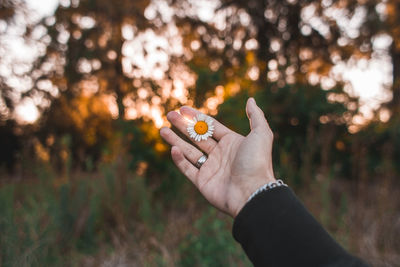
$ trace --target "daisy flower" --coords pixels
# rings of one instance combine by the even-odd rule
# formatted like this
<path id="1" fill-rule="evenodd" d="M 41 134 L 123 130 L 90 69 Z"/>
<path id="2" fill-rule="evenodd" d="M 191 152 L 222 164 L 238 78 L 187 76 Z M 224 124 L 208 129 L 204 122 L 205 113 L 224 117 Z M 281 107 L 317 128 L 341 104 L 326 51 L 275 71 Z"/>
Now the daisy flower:
<path id="1" fill-rule="evenodd" d="M 207 140 L 207 138 L 212 136 L 213 135 L 214 127 L 212 118 L 204 114 L 198 114 L 197 116 L 193 118 L 193 121 L 190 121 L 187 128 L 190 138 L 194 139 L 196 141 Z"/>

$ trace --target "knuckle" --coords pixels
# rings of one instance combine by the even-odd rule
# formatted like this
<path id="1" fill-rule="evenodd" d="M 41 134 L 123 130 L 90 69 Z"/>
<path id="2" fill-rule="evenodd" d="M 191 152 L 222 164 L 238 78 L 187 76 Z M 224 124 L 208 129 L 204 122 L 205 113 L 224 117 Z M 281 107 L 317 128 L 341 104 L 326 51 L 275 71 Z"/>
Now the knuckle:
<path id="1" fill-rule="evenodd" d="M 188 156 L 190 159 L 190 160 L 194 161 L 198 160 L 199 156 L 200 157 L 197 152 L 195 148 L 191 147 L 187 149 L 188 155 Z"/>

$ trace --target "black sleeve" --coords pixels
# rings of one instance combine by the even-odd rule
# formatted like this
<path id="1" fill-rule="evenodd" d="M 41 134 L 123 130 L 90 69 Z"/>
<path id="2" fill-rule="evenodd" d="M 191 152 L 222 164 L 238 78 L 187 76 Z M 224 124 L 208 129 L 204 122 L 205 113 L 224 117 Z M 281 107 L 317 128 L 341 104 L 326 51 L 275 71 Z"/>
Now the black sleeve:
<path id="1" fill-rule="evenodd" d="M 245 205 L 234 220 L 233 229 L 233 236 L 241 245 L 249 258 L 255 266 L 368 266 L 357 258 L 350 255 L 337 243 L 332 238 L 306 209 L 290 188 L 284 186 L 280 186 L 260 193 Z"/>

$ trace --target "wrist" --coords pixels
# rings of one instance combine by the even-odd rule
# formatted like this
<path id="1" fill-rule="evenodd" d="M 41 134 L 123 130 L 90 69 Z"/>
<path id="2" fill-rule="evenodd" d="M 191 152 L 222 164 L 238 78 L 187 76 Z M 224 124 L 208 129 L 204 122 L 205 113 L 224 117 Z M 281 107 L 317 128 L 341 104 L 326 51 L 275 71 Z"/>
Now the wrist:
<path id="1" fill-rule="evenodd" d="M 275 180 L 277 181 L 267 183 L 259 188 L 251 195 L 250 196 L 246 202 L 246 203 L 250 201 L 257 195 L 264 191 L 266 191 L 272 189 L 276 187 L 285 186 L 287 187 L 287 183 L 286 185 L 280 178 L 279 180 Z"/>
<path id="2" fill-rule="evenodd" d="M 242 180 L 247 181 L 249 181 L 244 185 L 242 185 L 240 189 L 239 196 L 237 199 L 237 203 L 236 208 L 231 214 L 234 219 L 237 216 L 241 210 L 249 200 L 250 197 L 259 189 L 267 184 L 273 183 L 277 181 L 276 180 L 275 177 L 271 176 L 268 177 L 264 176 L 265 177 L 255 178 L 250 178 L 248 177 Z"/>

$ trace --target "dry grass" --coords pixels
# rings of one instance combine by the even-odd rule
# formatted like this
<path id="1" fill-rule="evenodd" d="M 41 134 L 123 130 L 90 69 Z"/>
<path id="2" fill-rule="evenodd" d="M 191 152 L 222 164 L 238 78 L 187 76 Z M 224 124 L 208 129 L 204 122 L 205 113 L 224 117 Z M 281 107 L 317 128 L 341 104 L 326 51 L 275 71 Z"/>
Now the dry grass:
<path id="1" fill-rule="evenodd" d="M 308 189 L 299 191 L 300 197 L 305 204 L 316 217 L 328 230 L 335 238 L 341 244 L 352 253 L 363 259 L 373 266 L 381 267 L 396 266 L 400 266 L 400 183 L 394 179 L 384 179 L 374 182 L 352 181 L 348 181 L 336 179 L 331 181 L 320 181 L 315 183 Z"/>
<path id="2" fill-rule="evenodd" d="M 48 180 L 40 180 L 31 179 L 11 184 L 7 183 L 0 186 L 0 205 L 15 205 L 4 214 L 1 223 L 5 223 L 9 230 L 17 229 L 11 244 L 7 239 L 8 233 L 2 233 L 1 245 L 15 248 L 9 255 L 17 256 L 17 259 L 6 259 L 6 266 L 15 266 L 15 260 L 28 266 L 50 265 L 49 255 L 53 255 L 52 261 L 65 266 L 187 266 L 199 266 L 199 259 L 192 255 L 200 254 L 209 263 L 222 261 L 215 255 L 208 254 L 210 245 L 225 255 L 226 265 L 233 266 L 250 266 L 239 246 L 231 235 L 232 220 L 225 215 L 209 209 L 209 205 L 190 183 L 186 182 L 179 192 L 179 201 L 165 203 L 165 198 L 152 195 L 152 191 L 143 183 L 143 178 L 133 177 L 131 173 L 121 171 L 122 167 L 111 167 L 95 174 L 72 173 L 70 179 L 63 181 L 50 176 L 55 174 L 43 174 Z M 345 248 L 374 266 L 400 266 L 400 183 L 394 179 L 382 179 L 375 182 L 348 181 L 320 177 L 309 186 L 295 189 L 300 198 L 315 216 Z M 62 205 L 61 198 L 62 191 L 59 182 L 68 185 L 65 197 L 69 200 Z M 62 223 L 63 216 L 75 216 L 70 226 Z M 78 244 L 85 244 L 87 252 L 81 250 Z M 184 264 L 181 258 L 191 253 Z M 0 261 L 7 255 L 0 251 Z M 68 241 L 67 245 L 59 243 L 63 240 Z M 21 255 L 28 255 L 22 262 Z M 68 209 L 60 215 L 59 210 Z M 16 213 L 15 217 L 11 217 L 11 212 Z M 90 232 L 90 227 L 95 227 L 94 231 Z M 65 231 L 70 231 L 72 235 L 68 235 Z M 63 257 L 56 261 L 54 257 Z M 44 254 L 43 249 L 50 251 Z M 14 194 L 10 195 L 12 187 Z"/>

